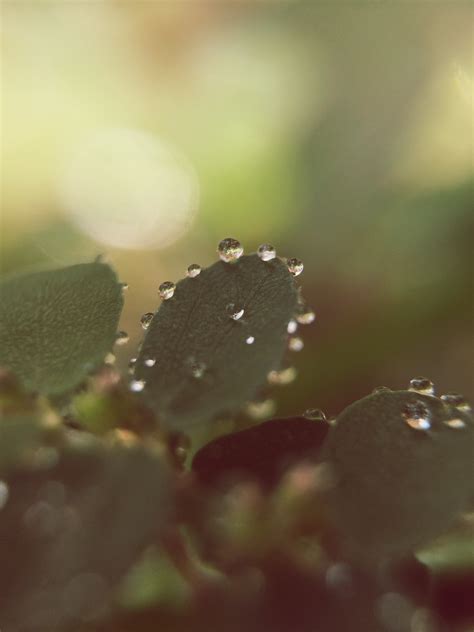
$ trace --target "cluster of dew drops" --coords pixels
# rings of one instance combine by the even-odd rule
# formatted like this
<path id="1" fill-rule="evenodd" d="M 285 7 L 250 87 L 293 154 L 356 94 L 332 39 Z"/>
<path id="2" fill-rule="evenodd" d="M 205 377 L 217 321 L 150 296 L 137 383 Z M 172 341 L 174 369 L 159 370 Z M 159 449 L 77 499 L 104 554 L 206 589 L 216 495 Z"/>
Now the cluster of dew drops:
<path id="1" fill-rule="evenodd" d="M 298 352 L 302 350 L 304 345 L 303 340 L 295 334 L 299 325 L 311 324 L 315 319 L 315 312 L 300 300 L 297 308 L 297 312 L 287 325 L 288 339 L 288 349 L 293 352 Z M 225 238 L 219 244 L 217 250 L 220 260 L 227 264 L 235 264 L 243 254 L 244 250 L 240 242 L 233 238 Z M 291 383 L 296 377 L 296 371 L 294 367 L 287 367 L 280 370 L 271 370 L 266 378 L 270 385 L 283 385 Z M 270 262 L 278 256 L 275 247 L 270 244 L 263 244 L 258 247 L 257 253 L 262 262 Z M 164 301 L 172 299 L 176 290 L 176 285 L 170 281 L 166 281 L 160 284 L 158 291 L 160 298 Z M 246 312 L 242 306 L 234 303 L 229 303 L 226 307 L 226 316 L 234 321 L 240 321 Z M 303 262 L 296 258 L 287 258 L 286 263 L 289 273 L 296 278 L 303 272 L 304 266 Z M 188 278 L 195 279 L 200 275 L 202 269 L 199 264 L 194 263 L 188 266 L 186 273 Z M 132 379 L 129 385 L 131 392 L 142 392 L 147 382 L 142 379 Z M 140 322 L 143 329 L 147 330 L 150 326 L 155 315 L 153 312 L 147 312 L 142 315 Z M 191 369 L 193 376 L 200 379 L 206 370 L 202 363 L 195 363 Z M 124 332 L 119 332 L 116 339 L 116 344 L 125 344 L 128 340 L 128 335 Z M 245 343 L 252 346 L 257 339 L 254 335 L 250 334 L 245 337 Z M 129 372 L 133 375 L 138 358 L 132 358 L 129 363 Z M 145 367 L 153 367 L 156 362 L 156 358 L 145 358 L 144 363 Z M 108 354 L 106 361 L 113 362 L 113 354 Z M 123 284 L 124 290 L 129 286 Z"/>

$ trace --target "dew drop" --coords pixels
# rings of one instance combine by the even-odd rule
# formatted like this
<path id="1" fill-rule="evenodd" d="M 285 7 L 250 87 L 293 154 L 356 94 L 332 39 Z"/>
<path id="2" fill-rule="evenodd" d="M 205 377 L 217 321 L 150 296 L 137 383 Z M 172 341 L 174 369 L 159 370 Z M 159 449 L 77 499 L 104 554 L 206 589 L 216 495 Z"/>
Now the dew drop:
<path id="1" fill-rule="evenodd" d="M 191 367 L 191 372 L 194 378 L 199 379 L 203 377 L 206 370 L 206 364 L 202 362 L 195 362 Z"/>
<path id="2" fill-rule="evenodd" d="M 314 322 L 315 318 L 315 314 L 313 310 L 305 304 L 299 305 L 297 314 L 295 316 L 297 323 L 305 325 L 310 324 Z"/>
<path id="3" fill-rule="evenodd" d="M 9 488 L 6 482 L 2 480 L 0 480 L 0 511 L 5 506 L 8 500 L 9 494 Z"/>
<path id="4" fill-rule="evenodd" d="M 227 263 L 234 263 L 242 256 L 243 252 L 243 248 L 240 243 L 240 242 L 232 238 L 226 238 L 219 243 L 217 251 L 219 256 L 221 260 Z"/>
<path id="5" fill-rule="evenodd" d="M 191 278 L 194 278 L 200 275 L 202 269 L 200 265 L 198 264 L 192 264 L 188 266 L 187 271 L 187 276 Z"/>
<path id="6" fill-rule="evenodd" d="M 125 291 L 129 289 L 129 285 L 130 284 L 123 282 L 120 284 L 121 286 L 122 291 Z"/>
<path id="7" fill-rule="evenodd" d="M 284 369 L 278 370 L 273 370 L 268 373 L 267 378 L 268 382 L 273 385 L 284 385 L 292 383 L 295 379 L 297 375 L 297 370 L 293 367 L 289 367 Z"/>
<path id="8" fill-rule="evenodd" d="M 430 430 L 431 424 L 429 417 L 429 411 L 423 402 L 413 402 L 405 405 L 403 412 L 403 416 L 406 423 L 412 428 L 416 430 Z"/>
<path id="9" fill-rule="evenodd" d="M 245 341 L 247 343 L 245 344 L 252 345 L 255 341 L 255 337 L 251 335 L 247 337 Z"/>
<path id="10" fill-rule="evenodd" d="M 229 303 L 226 307 L 226 311 L 229 317 L 234 320 L 240 320 L 244 313 L 244 309 L 240 306 L 233 303 Z"/>
<path id="11" fill-rule="evenodd" d="M 458 418 L 454 418 L 446 420 L 443 423 L 450 428 L 457 429 L 461 429 L 466 427 L 466 423 L 462 419 Z"/>
<path id="12" fill-rule="evenodd" d="M 141 392 L 144 390 L 146 382 L 143 380 L 132 380 L 129 387 L 132 392 Z"/>
<path id="13" fill-rule="evenodd" d="M 153 367 L 156 363 L 156 358 L 146 358 L 143 363 L 146 367 Z"/>
<path id="14" fill-rule="evenodd" d="M 144 330 L 148 329 L 151 323 L 155 313 L 149 312 L 148 313 L 144 313 L 141 317 L 140 321 L 141 325 Z"/>
<path id="15" fill-rule="evenodd" d="M 116 344 L 120 346 L 125 345 L 129 340 L 129 335 L 124 331 L 119 331 L 116 336 L 115 343 Z"/>
<path id="16" fill-rule="evenodd" d="M 175 292 L 176 287 L 174 283 L 169 281 L 164 281 L 159 287 L 159 293 L 160 297 L 164 300 L 168 300 L 172 298 Z"/>
<path id="17" fill-rule="evenodd" d="M 104 363 L 108 365 L 113 365 L 114 363 L 115 365 L 116 359 L 115 355 L 111 352 L 110 352 L 108 353 L 107 353 L 104 359 Z"/>
<path id="18" fill-rule="evenodd" d="M 430 396 L 434 395 L 434 385 L 432 381 L 425 377 L 417 377 L 410 380 L 409 390 L 425 395 L 430 395 Z"/>
<path id="19" fill-rule="evenodd" d="M 303 340 L 299 337 L 290 337 L 288 343 L 288 347 L 290 351 L 298 352 L 302 350 L 304 346 L 304 344 Z"/>
<path id="20" fill-rule="evenodd" d="M 133 373 L 134 372 L 137 361 L 137 359 L 138 358 L 134 357 L 129 360 L 128 367 L 129 373 Z"/>
<path id="21" fill-rule="evenodd" d="M 327 419 L 325 414 L 321 409 L 313 408 L 309 408 L 311 409 L 307 409 L 304 413 L 303 416 L 308 419 L 318 421 L 327 421 Z"/>
<path id="22" fill-rule="evenodd" d="M 245 411 L 248 416 L 255 420 L 259 420 L 270 417 L 275 413 L 276 409 L 276 404 L 274 400 L 270 399 L 261 400 L 252 402 L 248 402 L 245 408 Z"/>
<path id="23" fill-rule="evenodd" d="M 289 258 L 288 260 L 287 258 L 287 263 L 288 271 L 294 276 L 298 276 L 303 272 L 304 266 L 303 262 L 300 260 L 296 258 Z"/>
<path id="24" fill-rule="evenodd" d="M 453 406 L 459 410 L 463 412 L 467 412 L 467 413 L 471 412 L 471 407 L 463 395 L 456 393 L 448 393 L 441 396 L 441 400 L 447 404 Z"/>
<path id="25" fill-rule="evenodd" d="M 263 244 L 259 246 L 257 253 L 261 260 L 266 262 L 272 260 L 276 257 L 276 250 L 274 246 L 270 244 Z"/>
<path id="26" fill-rule="evenodd" d="M 296 320 L 295 319 L 291 319 L 288 323 L 287 328 L 287 332 L 290 334 L 294 334 L 296 331 L 298 327 L 298 324 Z"/>

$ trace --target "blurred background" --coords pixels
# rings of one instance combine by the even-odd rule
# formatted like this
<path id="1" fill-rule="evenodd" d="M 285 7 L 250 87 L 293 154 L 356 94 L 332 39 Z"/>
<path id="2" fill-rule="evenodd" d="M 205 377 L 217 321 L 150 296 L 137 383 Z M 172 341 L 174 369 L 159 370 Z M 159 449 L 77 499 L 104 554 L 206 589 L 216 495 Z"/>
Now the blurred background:
<path id="1" fill-rule="evenodd" d="M 118 351 L 118 362 L 125 366 L 141 338 L 140 315 L 157 307 L 159 282 L 180 279 L 189 263 L 211 264 L 219 240 L 230 235 L 241 240 L 248 253 L 264 242 L 274 243 L 280 255 L 301 257 L 306 267 L 301 279 L 305 296 L 317 314 L 316 323 L 304 329 L 305 348 L 292 356 L 300 378 L 277 393 L 279 415 L 321 406 L 329 415 L 380 385 L 403 389 L 416 374 L 433 378 L 439 392 L 460 391 L 472 398 L 471 269 L 474 98 L 472 4 L 461 2 L 432 3 L 332 2 L 134 2 L 50 2 L 3 1 L 1 273 L 7 274 L 37 267 L 69 265 L 105 254 L 129 286 L 121 328 L 130 333 L 131 342 Z"/>

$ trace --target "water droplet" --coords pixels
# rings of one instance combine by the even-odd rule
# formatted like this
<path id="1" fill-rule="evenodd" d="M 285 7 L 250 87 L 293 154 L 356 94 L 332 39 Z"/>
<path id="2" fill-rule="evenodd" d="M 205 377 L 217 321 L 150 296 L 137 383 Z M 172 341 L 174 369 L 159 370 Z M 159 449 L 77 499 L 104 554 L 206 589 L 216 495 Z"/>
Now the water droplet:
<path id="1" fill-rule="evenodd" d="M 258 251 L 258 255 L 262 261 L 268 261 L 273 260 L 276 256 L 276 250 L 274 246 L 270 244 L 263 244 L 259 246 Z"/>
<path id="2" fill-rule="evenodd" d="M 303 340 L 299 337 L 294 336 L 296 337 L 293 337 L 289 338 L 288 343 L 288 347 L 290 351 L 298 352 L 302 350 L 304 346 L 304 344 Z"/>
<path id="3" fill-rule="evenodd" d="M 129 335 L 124 331 L 119 331 L 116 336 L 115 343 L 116 344 L 120 346 L 125 345 L 129 340 Z"/>
<path id="4" fill-rule="evenodd" d="M 194 378 L 199 379 L 203 377 L 207 368 L 205 363 L 201 362 L 194 362 L 191 366 L 191 372 Z"/>
<path id="5" fill-rule="evenodd" d="M 465 421 L 459 418 L 454 418 L 446 420 L 443 423 L 447 426 L 454 429 L 461 429 L 466 427 L 466 425 Z"/>
<path id="6" fill-rule="evenodd" d="M 221 260 L 227 263 L 234 263 L 242 256 L 243 252 L 243 248 L 240 243 L 240 242 L 232 238 L 226 238 L 219 243 L 217 251 Z"/>
<path id="7" fill-rule="evenodd" d="M 132 392 L 137 392 L 135 393 L 141 392 L 144 390 L 146 383 L 144 380 L 132 380 L 129 387 Z"/>
<path id="8" fill-rule="evenodd" d="M 187 271 L 187 276 L 191 278 L 194 278 L 200 275 L 202 269 L 200 265 L 198 264 L 192 264 L 188 266 Z"/>
<path id="9" fill-rule="evenodd" d="M 175 292 L 176 287 L 174 283 L 169 281 L 164 281 L 159 287 L 159 293 L 160 297 L 164 300 L 168 300 L 172 298 Z"/>
<path id="10" fill-rule="evenodd" d="M 129 289 L 129 285 L 130 284 L 123 282 L 120 284 L 121 286 L 122 291 L 125 291 Z"/>
<path id="11" fill-rule="evenodd" d="M 291 319 L 288 323 L 287 328 L 287 332 L 290 334 L 294 334 L 296 331 L 298 327 L 298 324 L 296 320 L 295 319 Z"/>
<path id="12" fill-rule="evenodd" d="M 291 258 L 287 259 L 287 264 L 288 270 L 293 276 L 297 276 L 301 274 L 303 272 L 304 266 L 303 262 L 300 260 L 296 258 Z"/>
<path id="13" fill-rule="evenodd" d="M 276 404 L 274 400 L 270 399 L 261 400 L 252 402 L 248 402 L 245 408 L 247 415 L 253 419 L 258 420 L 270 417 L 275 413 L 276 409 Z"/>
<path id="14" fill-rule="evenodd" d="M 242 317 L 244 313 L 244 309 L 240 306 L 233 303 L 229 303 L 226 307 L 226 311 L 229 317 L 234 320 L 238 320 Z"/>
<path id="15" fill-rule="evenodd" d="M 327 421 L 326 416 L 324 412 L 320 409 L 314 408 L 310 408 L 305 411 L 303 416 L 308 419 L 316 421 Z"/>
<path id="16" fill-rule="evenodd" d="M 467 413 L 471 412 L 471 407 L 463 395 L 456 393 L 448 393 L 441 396 L 441 400 L 447 404 L 453 406 L 459 410 L 463 412 L 467 412 Z"/>
<path id="17" fill-rule="evenodd" d="M 434 385 L 432 381 L 425 377 L 417 377 L 410 380 L 409 390 L 425 395 L 430 395 L 430 396 L 434 395 Z"/>
<path id="18" fill-rule="evenodd" d="M 297 314 L 295 316 L 297 322 L 304 325 L 311 324 L 315 319 L 315 314 L 313 310 L 305 304 L 299 305 Z"/>
<path id="19" fill-rule="evenodd" d="M 335 426 L 337 423 L 337 417 L 332 417 L 328 419 L 327 418 L 327 423 L 331 426 Z"/>
<path id="20" fill-rule="evenodd" d="M 116 359 L 115 355 L 111 352 L 107 353 L 104 359 L 104 363 L 109 365 L 113 365 L 116 361 Z"/>
<path id="21" fill-rule="evenodd" d="M 143 314 L 140 320 L 141 325 L 144 330 L 148 329 L 151 323 L 154 316 L 154 313 L 150 312 Z"/>
<path id="22" fill-rule="evenodd" d="M 294 381 L 297 375 L 297 370 L 293 367 L 289 367 L 281 370 L 275 370 L 268 372 L 267 379 L 270 384 L 277 385 L 284 385 L 289 384 Z"/>
<path id="23" fill-rule="evenodd" d="M 9 494 L 9 488 L 6 482 L 2 480 L 0 480 L 0 511 L 5 506 L 8 500 Z"/>
<path id="24" fill-rule="evenodd" d="M 245 339 L 246 344 L 250 345 L 254 343 L 255 341 L 255 337 L 250 335 L 250 336 L 247 337 L 246 340 Z"/>
<path id="25" fill-rule="evenodd" d="M 423 402 L 413 402 L 405 405 L 403 412 L 403 416 L 407 424 L 412 428 L 416 430 L 429 430 L 431 426 L 428 409 Z"/>
<path id="26" fill-rule="evenodd" d="M 391 389 L 385 386 L 379 386 L 375 388 L 374 388 L 372 392 L 374 394 L 382 392 L 391 392 Z"/>
<path id="27" fill-rule="evenodd" d="M 135 357 L 134 357 L 129 360 L 128 367 L 129 373 L 133 373 L 135 370 L 135 366 L 137 362 L 137 358 Z"/>
<path id="28" fill-rule="evenodd" d="M 143 363 L 146 367 L 153 367 L 156 363 L 156 358 L 146 358 Z"/>

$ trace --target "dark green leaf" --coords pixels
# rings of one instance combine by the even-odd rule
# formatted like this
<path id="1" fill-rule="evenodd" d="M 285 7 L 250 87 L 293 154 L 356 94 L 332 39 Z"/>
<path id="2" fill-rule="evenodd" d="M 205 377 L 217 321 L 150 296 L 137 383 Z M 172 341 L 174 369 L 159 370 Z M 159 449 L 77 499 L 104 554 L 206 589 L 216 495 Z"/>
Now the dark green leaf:
<path id="1" fill-rule="evenodd" d="M 101 363 L 106 353 L 112 348 L 123 303 L 121 288 L 112 269 L 106 265 L 98 263 L 77 265 L 57 270 L 40 272 L 5 280 L 0 286 L 0 365 L 10 368 L 22 381 L 27 388 L 47 394 L 59 394 L 73 388 L 93 369 Z"/>
<path id="2" fill-rule="evenodd" d="M 181 427 L 211 419 L 217 414 L 234 410 L 253 396 L 258 386 L 264 382 L 269 371 L 279 369 L 286 344 L 288 322 L 294 313 L 297 305 L 297 293 L 294 281 L 283 262 L 277 259 L 267 262 L 261 261 L 257 255 L 242 257 L 237 263 L 227 264 L 219 261 L 195 278 L 186 278 L 178 283 L 173 298 L 164 301 L 151 323 L 137 362 L 136 377 L 146 381 L 145 395 L 152 406 L 170 427 Z M 236 310 L 245 309 L 241 319 L 232 320 L 227 309 L 232 303 Z M 153 367 L 144 366 L 144 361 L 150 358 L 157 360 Z M 256 338 L 252 344 L 245 343 L 249 336 Z"/>

